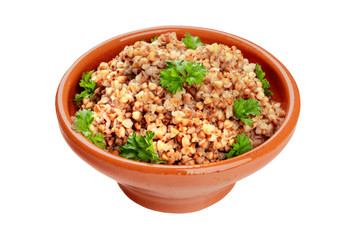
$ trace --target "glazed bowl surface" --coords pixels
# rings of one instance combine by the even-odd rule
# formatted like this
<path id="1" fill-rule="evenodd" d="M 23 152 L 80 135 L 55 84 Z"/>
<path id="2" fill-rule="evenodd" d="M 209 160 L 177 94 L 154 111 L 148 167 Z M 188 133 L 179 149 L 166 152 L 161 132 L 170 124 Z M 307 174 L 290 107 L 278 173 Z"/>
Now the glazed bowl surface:
<path id="1" fill-rule="evenodd" d="M 185 26 L 163 26 L 134 31 L 114 37 L 94 47 L 77 59 L 64 75 L 58 87 L 56 95 L 56 111 L 61 133 L 68 144 L 77 155 L 94 168 L 116 181 L 127 196 L 134 201 L 143 206 L 158 211 L 180 213 L 196 211 L 208 207 L 223 198 L 232 188 L 237 181 L 253 173 L 268 164 L 285 146 L 293 135 L 300 111 L 300 98 L 297 86 L 290 73 L 281 62 L 264 49 L 249 41 L 235 35 L 211 29 Z M 125 47 L 143 39 L 148 41 L 155 36 L 167 32 L 176 32 L 179 39 L 183 37 L 188 32 L 192 35 L 198 36 L 205 43 L 220 43 L 230 46 L 236 46 L 250 62 L 259 63 L 271 85 L 271 89 L 274 93 L 273 99 L 281 104 L 286 113 L 285 119 L 279 130 L 264 143 L 245 154 L 229 159 L 208 164 L 187 166 L 162 165 L 139 162 L 122 158 L 109 153 L 97 147 L 84 138 L 80 133 L 74 132 L 71 128 L 72 123 L 71 118 L 78 109 L 73 103 L 74 96 L 79 91 L 78 84 L 83 73 L 97 68 L 101 62 L 108 62 L 122 51 Z"/>

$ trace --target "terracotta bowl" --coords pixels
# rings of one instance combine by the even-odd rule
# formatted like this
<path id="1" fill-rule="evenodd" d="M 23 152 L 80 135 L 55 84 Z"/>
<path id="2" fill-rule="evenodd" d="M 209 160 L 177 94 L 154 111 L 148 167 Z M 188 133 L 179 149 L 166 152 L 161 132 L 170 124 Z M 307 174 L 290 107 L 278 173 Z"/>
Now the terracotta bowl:
<path id="1" fill-rule="evenodd" d="M 162 26 L 135 31 L 112 38 L 91 49 L 80 57 L 68 70 L 63 77 L 59 85 L 56 96 L 56 111 L 62 135 L 73 151 L 87 163 L 102 173 L 115 180 L 127 196 L 137 203 L 147 208 L 164 212 L 182 213 L 196 211 L 208 207 L 223 198 L 233 187 L 237 181 L 253 173 L 268 164 L 285 146 L 293 135 L 300 111 L 300 100 L 298 88 L 292 76 L 282 63 L 264 49 L 245 39 L 230 34 L 215 30 L 196 27 L 176 26 Z M 230 46 L 235 45 L 251 63 L 259 63 L 264 71 L 274 93 L 273 99 L 281 103 L 287 114 L 283 123 L 279 130 L 269 139 L 265 143 L 242 155 L 234 158 L 204 165 L 184 166 L 176 166 L 149 164 L 126 159 L 111 154 L 97 147 L 89 142 L 79 133 L 74 132 L 71 128 L 72 123 L 71 118 L 77 110 L 72 101 L 78 90 L 78 84 L 83 72 L 89 71 L 97 68 L 100 63 L 109 61 L 117 55 L 127 45 L 131 45 L 136 41 L 144 39 L 148 41 L 153 37 L 166 32 L 176 32 L 180 40 L 188 32 L 195 36 L 199 36 L 204 43 L 221 43 Z"/>

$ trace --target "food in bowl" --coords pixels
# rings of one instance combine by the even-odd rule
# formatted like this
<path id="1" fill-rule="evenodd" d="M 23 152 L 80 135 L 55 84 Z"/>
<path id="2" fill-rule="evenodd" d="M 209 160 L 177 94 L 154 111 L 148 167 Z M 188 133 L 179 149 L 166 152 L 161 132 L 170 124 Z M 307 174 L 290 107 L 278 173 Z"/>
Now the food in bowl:
<path id="1" fill-rule="evenodd" d="M 81 92 L 75 96 L 74 101 L 80 109 L 73 118 L 73 129 L 82 133 L 89 141 L 111 153 L 130 159 L 146 162 L 173 165 L 189 165 L 210 163 L 240 155 L 265 142 L 280 126 L 286 114 L 278 102 L 272 100 L 270 86 L 260 65 L 249 62 L 235 46 L 230 47 L 222 44 L 203 44 L 200 38 L 186 34 L 184 39 L 178 40 L 176 33 L 170 32 L 153 37 L 150 42 L 138 41 L 130 46 L 126 46 L 111 62 L 102 62 L 95 71 L 84 73 L 80 82 Z"/>
<path id="2" fill-rule="evenodd" d="M 62 78 L 57 89 L 55 105 L 57 117 L 62 135 L 70 147 L 78 156 L 95 169 L 114 180 L 131 200 L 147 208 L 159 211 L 180 213 L 197 211 L 205 208 L 219 201 L 231 190 L 236 182 L 252 174 L 268 164 L 283 150 L 293 135 L 300 112 L 300 97 L 296 82 L 286 67 L 274 56 L 259 46 L 243 38 L 227 33 L 212 29 L 183 26 L 160 26 L 126 33 L 107 40 L 86 52 L 71 65 Z M 87 71 L 96 70 L 101 62 L 108 62 L 116 56 L 120 51 L 142 39 L 148 40 L 166 32 L 176 32 L 178 37 L 183 37 L 188 32 L 195 36 L 199 36 L 204 43 L 219 43 L 229 46 L 235 46 L 253 63 L 258 63 L 262 66 L 271 85 L 271 89 L 274 93 L 271 99 L 281 103 L 281 107 L 285 110 L 286 115 L 281 125 L 271 137 L 251 151 L 229 159 L 214 162 L 207 164 L 183 165 L 175 165 L 155 164 L 130 160 L 110 153 L 91 143 L 87 138 L 98 144 L 101 137 L 105 137 L 100 133 L 92 133 L 88 124 L 93 121 L 94 114 L 84 118 L 78 117 L 86 123 L 81 126 L 86 134 L 91 133 L 85 138 L 71 128 L 74 123 L 71 119 L 79 110 L 73 102 L 75 95 L 86 89 L 77 87 L 82 74 Z M 80 110 L 92 112 L 91 108 Z M 88 89 L 91 90 L 91 81 Z M 159 140 L 153 139 L 153 143 Z"/>

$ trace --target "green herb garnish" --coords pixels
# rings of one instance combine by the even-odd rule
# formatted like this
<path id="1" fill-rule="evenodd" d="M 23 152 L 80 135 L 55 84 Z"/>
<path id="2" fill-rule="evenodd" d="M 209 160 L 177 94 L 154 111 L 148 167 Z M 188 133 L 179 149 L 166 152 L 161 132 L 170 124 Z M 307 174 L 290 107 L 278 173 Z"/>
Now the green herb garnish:
<path id="1" fill-rule="evenodd" d="M 154 36 L 156 37 L 150 39 L 151 43 L 157 40 L 158 38 L 158 36 Z"/>
<path id="2" fill-rule="evenodd" d="M 156 155 L 156 154 L 153 147 L 153 138 L 155 135 L 155 133 L 150 131 L 150 132 L 146 131 L 145 133 L 145 137 L 141 135 L 137 136 L 135 132 L 127 138 L 127 143 L 124 145 L 118 147 L 121 151 L 120 156 L 125 158 L 143 162 L 158 163 L 158 164 L 165 163 L 167 162 L 162 160 Z"/>
<path id="3" fill-rule="evenodd" d="M 91 81 L 91 76 L 94 71 L 90 71 L 90 72 L 83 73 L 82 78 L 79 84 L 80 88 L 81 87 L 85 89 L 79 94 L 76 94 L 75 97 L 74 102 L 77 103 L 81 101 L 85 98 L 91 98 L 94 93 L 96 87 L 96 83 L 92 80 Z"/>
<path id="4" fill-rule="evenodd" d="M 203 81 L 203 79 L 208 71 L 201 63 L 196 63 L 188 61 L 178 60 L 177 61 L 167 60 L 166 67 L 160 71 L 160 78 L 159 82 L 163 88 L 166 88 L 170 92 L 174 94 L 178 91 L 182 91 L 183 87 L 182 83 L 185 82 L 191 86 L 195 83 L 196 84 L 201 84 Z"/>
<path id="5" fill-rule="evenodd" d="M 260 65 L 258 63 L 255 67 L 256 77 L 261 81 L 263 89 L 264 89 L 264 94 L 269 97 L 273 95 L 273 92 L 269 90 L 270 86 L 269 82 L 263 77 L 265 77 L 265 73 L 262 70 Z"/>
<path id="6" fill-rule="evenodd" d="M 233 110 L 234 108 L 234 114 L 235 118 L 242 120 L 245 124 L 251 127 L 253 122 L 252 118 L 251 120 L 251 115 L 259 115 L 262 111 L 262 109 L 258 102 L 251 98 L 248 100 L 242 99 L 244 98 L 239 98 L 238 100 L 234 101 Z"/>
<path id="7" fill-rule="evenodd" d="M 253 147 L 250 140 L 246 135 L 244 132 L 243 134 L 239 135 L 238 133 L 237 138 L 237 142 L 232 145 L 233 147 L 230 152 L 226 153 L 226 156 L 228 159 L 242 154 L 247 152 L 253 149 Z"/>
<path id="8" fill-rule="evenodd" d="M 204 44 L 199 37 L 195 36 L 193 38 L 190 33 L 186 33 L 185 36 L 185 38 L 182 38 L 182 42 L 187 46 L 192 49 L 196 49 L 199 46 L 203 46 Z"/>
<path id="9" fill-rule="evenodd" d="M 104 139 L 104 137 L 100 134 L 96 134 L 94 137 L 94 132 L 89 130 L 90 125 L 93 121 L 94 120 L 93 116 L 94 112 L 88 109 L 84 109 L 86 110 L 81 110 L 77 111 L 74 122 L 73 121 L 72 129 L 76 131 L 76 132 L 80 132 L 91 142 L 97 146 L 103 149 L 105 148 Z"/>

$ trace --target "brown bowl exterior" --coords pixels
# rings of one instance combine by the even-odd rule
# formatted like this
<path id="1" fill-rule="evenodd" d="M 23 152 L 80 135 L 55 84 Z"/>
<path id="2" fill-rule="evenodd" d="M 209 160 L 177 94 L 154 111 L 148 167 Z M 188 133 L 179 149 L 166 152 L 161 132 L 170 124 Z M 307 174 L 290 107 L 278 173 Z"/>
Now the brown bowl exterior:
<path id="1" fill-rule="evenodd" d="M 181 26 L 162 26 L 135 31 L 117 36 L 104 42 L 85 53 L 70 67 L 63 77 L 59 85 L 56 96 L 56 111 L 61 131 L 65 140 L 76 154 L 94 168 L 118 182 L 121 188 L 128 197 L 141 205 L 151 209 L 166 212 L 189 212 L 196 211 L 209 206 L 218 201 L 228 193 L 237 181 L 251 174 L 269 163 L 285 146 L 293 135 L 300 111 L 300 98 L 297 86 L 292 76 L 282 63 L 269 53 L 255 44 L 237 36 L 219 31 L 205 28 Z M 242 155 L 234 158 L 204 165 L 181 166 L 157 165 L 129 160 L 111 154 L 97 147 L 89 142 L 79 133 L 74 132 L 71 128 L 71 118 L 77 110 L 72 101 L 78 89 L 78 84 L 83 72 L 96 69 L 100 62 L 109 61 L 122 51 L 126 45 L 131 45 L 136 41 L 144 39 L 148 41 L 155 36 L 167 32 L 176 32 L 180 39 L 188 32 L 201 38 L 204 43 L 221 43 L 230 46 L 235 45 L 249 61 L 260 64 L 271 84 L 271 89 L 274 93 L 273 99 L 281 103 L 287 114 L 283 123 L 279 130 L 269 139 L 265 143 Z"/>

